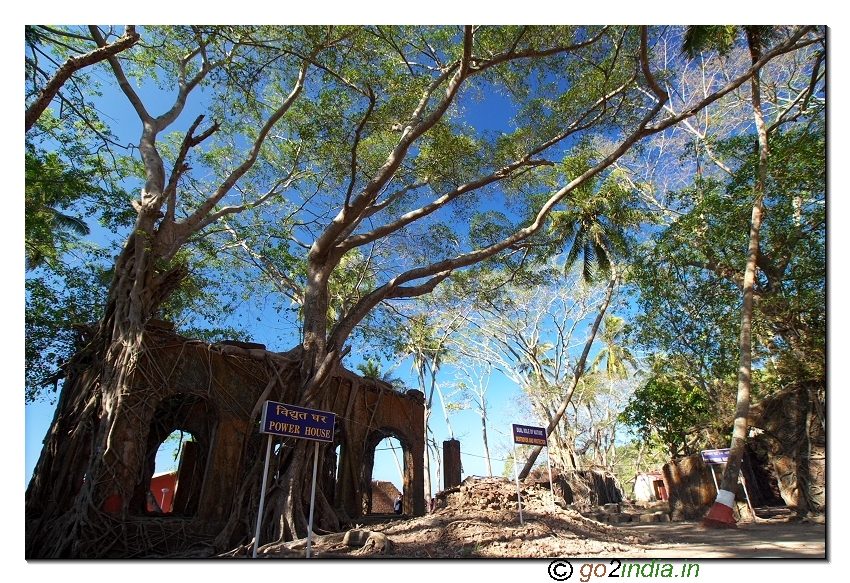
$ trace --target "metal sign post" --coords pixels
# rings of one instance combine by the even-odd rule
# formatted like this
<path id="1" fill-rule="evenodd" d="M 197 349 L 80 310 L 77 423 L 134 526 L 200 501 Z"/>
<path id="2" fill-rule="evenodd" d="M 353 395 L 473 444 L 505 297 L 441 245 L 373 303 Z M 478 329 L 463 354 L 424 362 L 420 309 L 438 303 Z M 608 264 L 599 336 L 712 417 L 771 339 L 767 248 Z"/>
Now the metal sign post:
<path id="1" fill-rule="evenodd" d="M 311 558 L 311 550 L 313 530 L 312 531 L 314 512 L 314 507 L 316 487 L 317 469 L 319 453 L 319 442 L 316 440 L 315 445 L 311 492 L 310 507 L 308 523 L 308 537 L 306 551 L 306 558 Z"/>
<path id="2" fill-rule="evenodd" d="M 709 466 L 716 489 L 716 492 L 720 490 L 717 481 L 714 469 L 715 466 L 728 463 L 730 448 L 722 448 L 724 449 L 706 450 L 701 451 L 701 456 L 704 462 Z M 745 495 L 746 501 L 754 520 L 756 515 L 748 493 L 745 479 L 741 469 L 739 469 L 739 477 L 741 481 Z"/>
<path id="3" fill-rule="evenodd" d="M 259 537 L 264 506 L 265 493 L 266 489 L 268 469 L 272 440 L 272 436 L 270 433 L 267 437 L 267 449 L 266 453 L 261 491 L 255 534 L 252 557 L 257 558 L 257 553 Z"/>
<path id="4" fill-rule="evenodd" d="M 259 432 L 269 434 L 265 463 L 253 552 L 253 557 L 256 558 L 262 517 L 271 447 L 272 435 L 279 435 L 316 441 L 312 479 L 306 557 L 310 558 L 311 554 L 312 532 L 319 451 L 319 442 L 333 443 L 335 413 L 308 409 L 271 401 L 265 401 Z"/>
<path id="5" fill-rule="evenodd" d="M 516 453 L 516 445 L 515 441 L 513 445 L 514 463 L 515 477 L 517 490 L 520 524 L 523 525 L 523 521 L 522 508 L 520 488 L 518 477 L 518 459 Z"/>
<path id="6" fill-rule="evenodd" d="M 550 482 L 550 491 L 552 498 L 552 509 L 553 513 L 556 512 L 555 498 L 554 489 L 554 483 L 552 477 L 551 462 L 548 447 L 547 448 L 547 460 L 548 470 Z"/>
<path id="7" fill-rule="evenodd" d="M 512 424 L 513 444 L 514 452 L 515 470 L 520 516 L 520 523 L 523 524 L 521 498 L 518 476 L 518 462 L 516 454 L 516 443 L 547 447 L 548 443 L 545 428 L 539 427 Z M 555 507 L 554 502 L 554 492 L 551 475 L 551 465 L 549 465 L 550 488 L 552 495 L 553 511 Z M 547 450 L 547 464 L 548 462 L 548 448 Z"/>

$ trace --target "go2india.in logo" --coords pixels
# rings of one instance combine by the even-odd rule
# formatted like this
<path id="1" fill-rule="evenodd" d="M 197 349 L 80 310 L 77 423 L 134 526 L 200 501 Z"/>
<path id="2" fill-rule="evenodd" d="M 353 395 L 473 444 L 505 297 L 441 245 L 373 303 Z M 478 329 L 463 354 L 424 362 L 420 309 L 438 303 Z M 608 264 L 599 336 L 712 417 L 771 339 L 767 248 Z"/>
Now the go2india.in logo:
<path id="1" fill-rule="evenodd" d="M 612 559 L 609 564 L 612 568 L 609 572 L 608 565 L 601 563 L 584 563 L 579 568 L 580 583 L 587 583 L 591 576 L 602 578 L 610 577 L 699 577 L 699 565 L 695 564 L 683 563 L 680 572 L 670 563 L 657 563 L 654 559 L 649 563 L 643 564 L 622 562 L 618 559 Z M 573 575 L 574 567 L 568 560 L 562 559 L 553 560 L 548 569 L 548 574 L 554 581 L 566 581 Z"/>

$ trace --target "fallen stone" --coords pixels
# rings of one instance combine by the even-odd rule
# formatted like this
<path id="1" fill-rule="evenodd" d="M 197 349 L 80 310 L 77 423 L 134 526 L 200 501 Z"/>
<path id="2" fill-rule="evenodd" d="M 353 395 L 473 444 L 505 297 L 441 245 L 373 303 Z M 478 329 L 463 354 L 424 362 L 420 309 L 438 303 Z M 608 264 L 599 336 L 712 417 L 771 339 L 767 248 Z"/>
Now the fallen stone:
<path id="1" fill-rule="evenodd" d="M 377 532 L 370 532 L 363 549 L 368 552 L 372 552 L 380 554 L 392 554 L 392 542 L 385 534 Z"/>
<path id="2" fill-rule="evenodd" d="M 347 546 L 352 547 L 363 547 L 369 539 L 371 534 L 376 534 L 366 530 L 352 529 L 345 533 L 342 543 Z"/>

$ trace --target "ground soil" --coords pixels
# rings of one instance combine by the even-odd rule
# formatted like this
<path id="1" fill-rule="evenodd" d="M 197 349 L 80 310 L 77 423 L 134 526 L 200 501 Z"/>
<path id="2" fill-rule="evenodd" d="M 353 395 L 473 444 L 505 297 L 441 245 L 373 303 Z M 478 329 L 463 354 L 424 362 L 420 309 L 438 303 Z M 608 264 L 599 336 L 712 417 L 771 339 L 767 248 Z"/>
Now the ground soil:
<path id="1" fill-rule="evenodd" d="M 607 524 L 583 516 L 576 508 L 562 504 L 553 508 L 550 490 L 533 485 L 523 486 L 523 521 L 521 525 L 515 487 L 511 481 L 493 478 L 466 481 L 461 487 L 440 496 L 435 511 L 423 517 L 392 519 L 381 524 L 356 524 L 352 534 L 340 533 L 315 537 L 310 545 L 313 557 L 338 557 L 438 559 L 453 558 L 551 558 L 562 557 L 673 558 L 826 558 L 826 529 L 822 519 L 802 519 L 786 516 L 741 523 L 734 529 L 705 529 L 696 522 L 666 522 Z M 259 557 L 305 556 L 306 540 L 260 547 Z M 228 556 L 246 556 L 247 549 Z"/>

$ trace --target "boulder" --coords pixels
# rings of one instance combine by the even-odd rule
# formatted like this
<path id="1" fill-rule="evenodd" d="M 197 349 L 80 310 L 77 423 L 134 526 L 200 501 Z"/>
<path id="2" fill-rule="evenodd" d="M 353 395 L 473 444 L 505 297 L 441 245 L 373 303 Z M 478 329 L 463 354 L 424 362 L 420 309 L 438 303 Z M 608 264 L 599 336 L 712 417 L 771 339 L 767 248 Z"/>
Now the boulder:
<path id="1" fill-rule="evenodd" d="M 352 529 L 345 533 L 342 543 L 350 547 L 361 547 L 365 545 L 373 533 L 369 531 L 357 529 Z"/>

